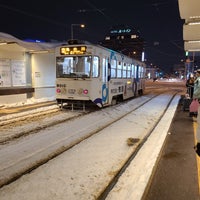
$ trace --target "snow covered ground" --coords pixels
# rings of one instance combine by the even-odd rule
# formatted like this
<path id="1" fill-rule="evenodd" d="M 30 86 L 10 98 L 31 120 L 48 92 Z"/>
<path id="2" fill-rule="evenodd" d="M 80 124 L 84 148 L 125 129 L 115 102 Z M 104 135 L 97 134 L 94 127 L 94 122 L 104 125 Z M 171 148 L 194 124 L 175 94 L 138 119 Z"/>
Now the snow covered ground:
<path id="1" fill-rule="evenodd" d="M 119 169 L 121 165 L 129 156 L 131 152 L 133 152 L 137 145 L 128 146 L 126 141 L 129 137 L 142 139 L 150 129 L 163 112 L 171 95 L 165 94 L 151 101 L 148 107 L 142 107 L 131 113 L 126 117 L 92 137 L 76 146 L 28 174 L 22 177 L 16 181 L 0 189 L 0 199 L 3 200 L 76 200 L 85 200 L 96 199 L 100 191 L 107 185 L 105 185 Z M 166 136 L 180 98 L 178 94 L 172 102 L 167 112 L 162 120 L 155 129 L 124 174 L 119 180 L 116 186 L 107 198 L 110 200 L 140 200 L 145 189 L 163 143 Z M 88 128 L 83 120 L 78 126 L 85 128 L 79 133 L 87 132 L 93 126 L 98 127 L 99 123 L 92 115 L 88 119 Z M 72 129 L 64 125 L 59 125 L 55 128 L 49 128 L 45 134 L 50 135 L 55 133 L 59 134 L 72 131 Z M 101 120 L 105 120 L 105 118 L 111 118 L 118 113 L 124 112 L 124 110 L 129 109 L 126 104 L 113 113 L 113 116 L 108 113 L 102 113 Z M 30 147 L 30 154 L 34 152 Z"/>
<path id="2" fill-rule="evenodd" d="M 33 97 L 26 100 L 27 101 L 18 102 L 10 104 L 0 104 L 0 108 L 4 108 L 15 107 L 27 105 L 31 105 L 33 104 L 45 102 L 50 101 L 55 101 L 55 97 L 49 97 L 36 99 L 36 98 Z"/>

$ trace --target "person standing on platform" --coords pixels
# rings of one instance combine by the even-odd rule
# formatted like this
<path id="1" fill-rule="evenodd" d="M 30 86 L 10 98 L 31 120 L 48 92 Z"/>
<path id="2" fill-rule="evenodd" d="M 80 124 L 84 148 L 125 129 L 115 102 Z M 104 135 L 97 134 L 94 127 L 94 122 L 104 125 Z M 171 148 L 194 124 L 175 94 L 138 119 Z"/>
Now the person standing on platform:
<path id="1" fill-rule="evenodd" d="M 193 99 L 198 99 L 200 102 L 200 70 L 199 68 L 196 72 L 196 78 L 194 84 Z M 195 146 L 196 151 L 199 156 L 200 156 L 200 106 L 198 107 L 197 120 L 197 125 L 196 136 L 197 144 Z"/>
<path id="2" fill-rule="evenodd" d="M 187 81 L 186 82 L 187 92 L 192 100 L 193 97 L 194 87 L 194 83 L 195 79 L 193 74 L 191 73 Z"/>

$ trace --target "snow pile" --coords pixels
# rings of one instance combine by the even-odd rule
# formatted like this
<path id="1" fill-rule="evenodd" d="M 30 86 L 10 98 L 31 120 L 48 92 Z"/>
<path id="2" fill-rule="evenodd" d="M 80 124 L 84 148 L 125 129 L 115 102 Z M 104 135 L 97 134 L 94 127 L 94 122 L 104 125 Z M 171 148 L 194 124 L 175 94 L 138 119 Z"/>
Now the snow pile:
<path id="1" fill-rule="evenodd" d="M 13 107 L 17 107 L 21 106 L 34 104 L 39 103 L 51 101 L 55 101 L 55 96 L 51 97 L 49 97 L 37 99 L 33 97 L 26 100 L 26 102 L 22 101 L 24 102 L 18 102 L 10 104 L 6 104 L 0 105 L 0 108 L 6 108 Z"/>

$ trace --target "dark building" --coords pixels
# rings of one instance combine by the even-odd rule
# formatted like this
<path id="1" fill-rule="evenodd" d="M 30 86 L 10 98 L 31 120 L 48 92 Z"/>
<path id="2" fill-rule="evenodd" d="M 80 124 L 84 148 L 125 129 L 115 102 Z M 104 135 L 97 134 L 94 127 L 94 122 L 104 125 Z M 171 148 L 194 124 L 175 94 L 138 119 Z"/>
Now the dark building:
<path id="1" fill-rule="evenodd" d="M 144 51 L 144 41 L 142 37 L 141 38 L 140 33 L 139 31 L 129 27 L 125 25 L 115 25 L 117 26 L 113 26 L 106 35 L 104 40 L 99 42 L 99 44 L 103 46 L 122 53 L 136 59 L 141 60 L 142 60 L 142 56 Z"/>

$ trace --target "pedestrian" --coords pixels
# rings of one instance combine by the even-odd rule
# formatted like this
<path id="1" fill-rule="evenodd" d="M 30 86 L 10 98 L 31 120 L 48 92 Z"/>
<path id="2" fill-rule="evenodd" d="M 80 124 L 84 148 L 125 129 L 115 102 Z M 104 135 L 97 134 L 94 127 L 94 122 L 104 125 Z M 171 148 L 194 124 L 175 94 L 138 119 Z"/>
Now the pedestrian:
<path id="1" fill-rule="evenodd" d="M 196 137 L 197 143 L 196 141 L 195 149 L 198 155 L 200 156 L 200 105 L 198 108 L 197 118 L 197 122 Z M 200 70 L 199 68 L 196 72 L 196 78 L 194 84 L 193 100 L 194 99 L 198 99 L 200 102 Z"/>
<path id="2" fill-rule="evenodd" d="M 187 93 L 188 93 L 190 98 L 192 99 L 193 98 L 194 86 L 195 79 L 193 74 L 191 73 L 189 76 L 188 80 L 186 81 Z"/>

